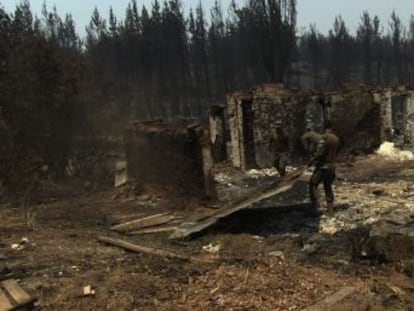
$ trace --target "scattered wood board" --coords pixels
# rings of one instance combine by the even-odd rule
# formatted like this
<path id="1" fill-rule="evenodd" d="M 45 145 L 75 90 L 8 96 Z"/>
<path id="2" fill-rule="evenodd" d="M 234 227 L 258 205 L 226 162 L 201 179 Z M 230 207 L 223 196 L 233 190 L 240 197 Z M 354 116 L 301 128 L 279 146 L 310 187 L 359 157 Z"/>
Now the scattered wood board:
<path id="1" fill-rule="evenodd" d="M 106 223 L 112 225 L 110 226 L 114 226 L 123 223 L 138 219 L 139 218 L 144 216 L 144 214 L 142 213 L 133 213 L 135 214 L 130 214 L 124 215 L 116 214 L 110 215 L 106 217 Z"/>
<path id="2" fill-rule="evenodd" d="M 156 226 L 158 227 L 153 227 L 139 230 L 135 231 L 128 232 L 127 234 L 130 235 L 140 235 L 147 234 L 162 233 L 174 231 L 176 228 L 177 230 L 177 226 Z"/>
<path id="3" fill-rule="evenodd" d="M 164 224 L 168 223 L 176 218 L 175 217 L 175 216 L 170 213 L 162 213 L 160 214 L 159 214 L 148 216 L 141 218 L 133 220 L 117 225 L 111 227 L 111 231 L 112 230 L 119 232 L 123 232 L 134 231 L 145 228 Z"/>
<path id="4" fill-rule="evenodd" d="M 117 188 L 121 186 L 126 184 L 128 182 L 127 165 L 127 161 L 119 161 L 115 163 L 115 170 L 114 183 L 114 187 Z"/>
<path id="5" fill-rule="evenodd" d="M 296 182 L 300 180 L 306 168 L 302 168 L 287 175 L 280 180 L 274 183 L 256 191 L 255 193 L 246 195 L 234 202 L 232 202 L 217 210 L 209 216 L 198 221 L 185 221 L 170 235 L 169 239 L 182 239 L 190 236 L 195 233 L 199 232 L 213 225 L 221 219 L 241 210 L 249 208 L 256 203 L 284 192 L 292 188 Z"/>
<path id="6" fill-rule="evenodd" d="M 9 300 L 6 295 L 3 291 L 4 290 L 0 289 L 0 311 L 5 311 L 12 310 L 12 305 L 9 301 Z"/>
<path id="7" fill-rule="evenodd" d="M 301 310 L 304 311 L 319 311 L 332 310 L 333 307 L 338 303 L 342 301 L 349 296 L 354 293 L 357 289 L 357 288 L 350 286 L 344 286 L 339 290 L 335 293 L 327 297 L 321 301 L 311 306 Z"/>
<path id="8" fill-rule="evenodd" d="M 0 295 L 0 311 L 7 311 L 16 310 L 23 307 L 28 306 L 36 301 L 36 298 L 32 297 L 24 291 L 14 279 L 10 279 L 5 281 L 1 282 Z"/>
<path id="9" fill-rule="evenodd" d="M 174 253 L 166 250 L 155 248 L 140 245 L 123 240 L 106 237 L 100 236 L 102 237 L 98 237 L 98 241 L 104 243 L 122 248 L 133 252 L 142 253 L 159 256 L 163 257 L 176 258 L 188 261 L 192 259 L 187 256 L 180 254 Z"/>

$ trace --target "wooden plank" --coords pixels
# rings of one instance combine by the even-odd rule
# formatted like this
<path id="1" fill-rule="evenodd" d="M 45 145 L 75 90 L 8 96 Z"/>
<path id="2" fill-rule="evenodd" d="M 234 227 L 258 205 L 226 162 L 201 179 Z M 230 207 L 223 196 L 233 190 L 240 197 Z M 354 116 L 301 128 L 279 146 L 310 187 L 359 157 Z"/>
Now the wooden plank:
<path id="1" fill-rule="evenodd" d="M 311 306 L 304 309 L 301 310 L 303 311 L 319 311 L 332 310 L 332 309 L 335 305 L 339 303 L 352 294 L 357 290 L 355 287 L 349 286 L 345 286 L 333 294 L 327 297 L 321 301 Z"/>
<path id="2" fill-rule="evenodd" d="M 139 230 L 126 233 L 129 235 L 138 235 L 147 234 L 162 233 L 174 231 L 176 228 L 177 230 L 177 226 L 163 226 L 159 227 L 156 227 Z"/>
<path id="3" fill-rule="evenodd" d="M 115 170 L 114 183 L 114 187 L 117 188 L 121 186 L 126 184 L 128 182 L 127 165 L 127 161 L 119 161 L 115 163 Z"/>
<path id="4" fill-rule="evenodd" d="M 299 181 L 306 168 L 302 168 L 287 175 L 282 179 L 277 182 L 260 189 L 253 194 L 249 194 L 234 202 L 232 202 L 219 209 L 210 216 L 200 221 L 195 222 L 191 221 L 184 222 L 170 235 L 169 239 L 180 239 L 188 237 L 193 234 L 201 231 L 213 225 L 219 220 L 228 216 L 238 211 L 249 208 L 251 206 L 256 203 L 284 192 L 292 188 L 297 181 Z"/>
<path id="5" fill-rule="evenodd" d="M 0 311 L 7 311 L 12 310 L 12 306 L 7 297 L 5 293 L 0 289 Z"/>
<path id="6" fill-rule="evenodd" d="M 163 213 L 159 214 L 148 216 L 130 221 L 117 225 L 111 227 L 111 231 L 112 230 L 119 232 L 123 232 L 134 231 L 145 228 L 153 226 L 165 224 L 175 219 L 175 216 L 174 216 L 169 213 Z"/>
<path id="7" fill-rule="evenodd" d="M 18 305 L 22 305 L 30 302 L 34 300 L 17 284 L 17 282 L 13 279 L 8 279 L 10 280 L 3 281 L 2 284 L 3 288 L 5 289 Z"/>
<path id="8" fill-rule="evenodd" d="M 116 246 L 134 252 L 142 253 L 159 256 L 164 257 L 176 258 L 189 261 L 191 258 L 187 256 L 171 252 L 166 250 L 158 249 L 141 245 L 140 245 L 123 240 L 106 237 L 98 237 L 98 241 L 104 243 Z"/>
<path id="9" fill-rule="evenodd" d="M 115 214 L 107 216 L 106 217 L 106 223 L 112 226 L 127 222 L 143 217 L 145 215 L 142 213 L 135 213 L 131 214 L 123 215 L 119 214 Z"/>

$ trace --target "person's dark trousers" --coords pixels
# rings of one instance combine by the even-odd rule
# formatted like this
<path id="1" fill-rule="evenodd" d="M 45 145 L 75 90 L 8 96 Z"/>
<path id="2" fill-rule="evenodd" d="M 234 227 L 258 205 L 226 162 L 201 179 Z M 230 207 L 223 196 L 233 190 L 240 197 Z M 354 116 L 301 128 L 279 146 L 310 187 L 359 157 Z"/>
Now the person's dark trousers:
<path id="1" fill-rule="evenodd" d="M 334 194 L 332 189 L 332 185 L 335 179 L 335 169 L 333 165 L 325 165 L 321 167 L 316 167 L 310 179 L 309 184 L 309 194 L 312 205 L 315 209 L 319 207 L 319 203 L 317 191 L 318 186 L 322 181 L 324 188 L 326 201 L 328 206 L 328 209 L 332 209 L 333 204 L 334 200 Z M 329 211 L 330 213 L 333 211 Z"/>

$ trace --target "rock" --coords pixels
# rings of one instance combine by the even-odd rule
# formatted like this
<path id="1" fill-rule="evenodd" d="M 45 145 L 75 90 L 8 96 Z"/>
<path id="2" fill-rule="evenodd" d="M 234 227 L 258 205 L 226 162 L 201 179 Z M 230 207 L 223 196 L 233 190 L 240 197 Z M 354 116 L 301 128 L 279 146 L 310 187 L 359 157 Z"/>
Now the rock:
<path id="1" fill-rule="evenodd" d="M 403 215 L 389 214 L 384 220 L 389 223 L 395 225 L 401 225 L 399 226 L 405 225 L 411 221 L 407 216 Z"/>
<path id="2" fill-rule="evenodd" d="M 302 249 L 302 251 L 309 255 L 311 255 L 315 253 L 319 250 L 320 246 L 316 244 L 306 244 Z"/>
<path id="3" fill-rule="evenodd" d="M 279 259 L 284 260 L 285 258 L 285 256 L 283 252 L 281 251 L 273 251 L 268 254 L 268 255 L 272 257 L 275 257 Z"/>
<path id="4" fill-rule="evenodd" d="M 88 286 L 84 286 L 83 289 L 83 296 L 91 296 L 95 295 L 95 291 L 92 287 L 91 285 L 86 285 Z"/>
<path id="5" fill-rule="evenodd" d="M 12 244 L 11 245 L 11 249 L 16 250 L 23 250 L 24 248 L 24 246 L 20 244 L 14 243 Z"/>
<path id="6" fill-rule="evenodd" d="M 330 234 L 334 234 L 341 228 L 338 228 L 338 224 L 336 222 L 334 218 L 327 218 L 329 219 L 324 218 L 320 225 L 320 232 Z"/>
<path id="7" fill-rule="evenodd" d="M 210 243 L 210 244 L 207 245 L 202 247 L 203 250 L 209 253 L 214 254 L 218 253 L 220 251 L 221 247 L 221 245 L 220 244 L 214 245 Z"/>
<path id="8" fill-rule="evenodd" d="M 412 224 L 407 226 L 406 226 L 396 229 L 396 233 L 398 234 L 407 236 L 411 238 L 414 238 L 414 225 Z"/>
<path id="9" fill-rule="evenodd" d="M 377 262 L 396 262 L 414 257 L 414 226 L 407 226 L 403 227 L 385 222 L 381 222 L 369 231 L 369 238 L 367 242 L 363 247 L 367 257 L 371 258 Z"/>

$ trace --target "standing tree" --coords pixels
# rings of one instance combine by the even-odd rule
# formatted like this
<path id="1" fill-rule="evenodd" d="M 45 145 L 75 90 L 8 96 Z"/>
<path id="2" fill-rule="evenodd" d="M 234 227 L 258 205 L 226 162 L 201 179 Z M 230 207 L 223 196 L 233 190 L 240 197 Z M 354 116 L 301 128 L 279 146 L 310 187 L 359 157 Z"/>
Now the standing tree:
<path id="1" fill-rule="evenodd" d="M 390 27 L 391 31 L 391 39 L 393 51 L 392 56 L 393 54 L 392 60 L 393 66 L 395 70 L 396 80 L 399 84 L 403 82 L 402 66 L 402 51 L 401 53 L 402 45 L 403 27 L 400 18 L 396 14 L 394 10 L 391 15 Z"/>
<path id="2" fill-rule="evenodd" d="M 347 81 L 350 71 L 349 67 L 350 63 L 350 54 L 351 50 L 350 46 L 351 42 L 351 38 L 349 34 L 344 21 L 341 16 L 335 18 L 333 30 L 329 31 L 330 62 L 329 70 L 335 87 L 341 87 L 343 83 Z"/>
<path id="3" fill-rule="evenodd" d="M 373 51 L 374 35 L 374 26 L 370 16 L 368 12 L 364 11 L 361 19 L 361 23 L 358 28 L 357 33 L 357 39 L 361 49 L 362 55 L 362 59 L 364 64 L 364 68 L 363 79 L 366 84 L 371 85 L 372 83 L 372 66 L 373 54 L 372 49 Z"/>
<path id="4" fill-rule="evenodd" d="M 321 69 L 322 70 L 324 55 L 323 43 L 324 39 L 322 35 L 318 32 L 315 25 L 310 25 L 309 31 L 304 35 L 302 39 L 304 47 L 304 55 L 307 61 L 309 61 L 312 67 L 312 73 L 313 89 L 320 89 L 322 81 L 321 77 L 322 73 Z"/>

